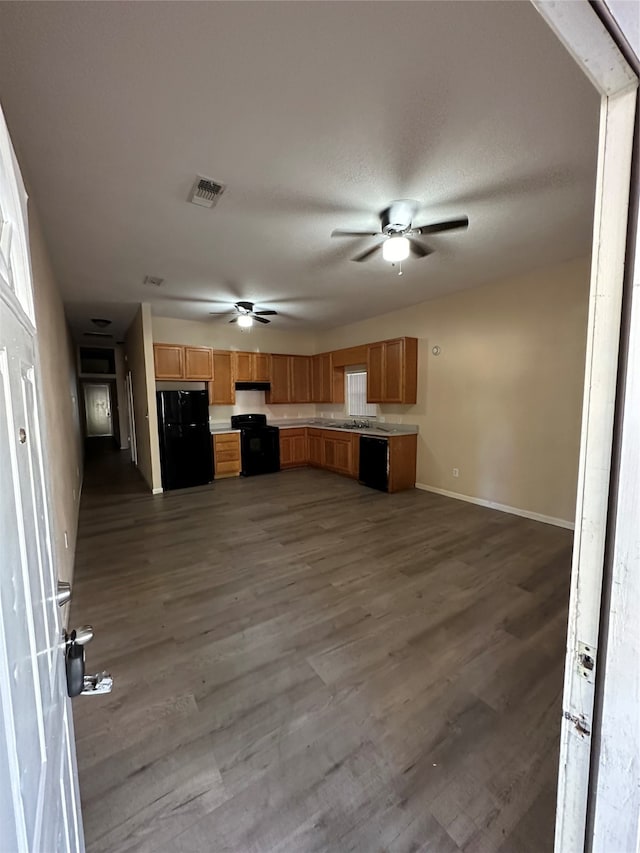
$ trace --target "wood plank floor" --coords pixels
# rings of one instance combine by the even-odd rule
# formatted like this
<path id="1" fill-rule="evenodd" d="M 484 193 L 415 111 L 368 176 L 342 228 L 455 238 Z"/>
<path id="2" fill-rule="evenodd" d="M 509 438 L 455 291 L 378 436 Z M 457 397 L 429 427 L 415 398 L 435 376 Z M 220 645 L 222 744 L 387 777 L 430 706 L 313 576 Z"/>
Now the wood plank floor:
<path id="1" fill-rule="evenodd" d="M 552 850 L 563 659 L 572 537 L 571 532 L 416 490 L 387 496 L 327 472 L 306 469 L 216 483 L 208 487 L 151 497 L 117 452 L 88 464 L 82 500 L 72 623 L 93 623 L 97 636 L 87 649 L 87 670 L 110 669 L 116 682 L 112 695 L 73 700 L 86 840 L 89 853 L 128 851 L 202 853 L 348 853 L 541 853 Z"/>

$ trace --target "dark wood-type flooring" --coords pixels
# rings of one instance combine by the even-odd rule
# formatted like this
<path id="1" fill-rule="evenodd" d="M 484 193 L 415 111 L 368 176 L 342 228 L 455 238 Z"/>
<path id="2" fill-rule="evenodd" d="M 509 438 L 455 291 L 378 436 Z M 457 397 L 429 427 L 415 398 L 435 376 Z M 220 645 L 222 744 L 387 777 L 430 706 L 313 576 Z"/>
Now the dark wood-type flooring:
<path id="1" fill-rule="evenodd" d="M 541 853 L 552 850 L 564 645 L 572 535 L 567 531 L 417 490 L 387 496 L 331 473 L 307 469 L 216 483 L 212 486 L 151 497 L 121 453 L 89 459 L 82 499 L 72 624 L 93 623 L 97 636 L 87 648 L 87 671 L 111 670 L 115 683 L 113 694 L 73 700 L 86 841 L 88 852 L 236 853 L 425 853 Z"/>

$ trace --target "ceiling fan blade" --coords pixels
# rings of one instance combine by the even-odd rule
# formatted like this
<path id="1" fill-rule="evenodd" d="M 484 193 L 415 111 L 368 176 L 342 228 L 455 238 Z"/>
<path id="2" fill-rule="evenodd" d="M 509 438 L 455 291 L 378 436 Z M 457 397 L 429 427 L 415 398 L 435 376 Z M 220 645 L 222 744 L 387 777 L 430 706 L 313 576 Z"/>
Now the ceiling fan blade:
<path id="1" fill-rule="evenodd" d="M 253 318 L 253 319 L 258 322 L 263 324 L 267 324 L 271 322 L 271 321 L 262 317 L 258 316 L 257 317 L 254 313 Z"/>
<path id="2" fill-rule="evenodd" d="M 277 315 L 278 312 L 274 310 L 262 310 L 264 311 L 259 311 L 253 312 L 253 315 L 256 316 Z"/>
<path id="3" fill-rule="evenodd" d="M 451 230 L 467 228 L 469 223 L 468 217 L 464 216 L 457 219 L 439 222 L 415 228 L 412 229 L 413 233 L 424 235 L 429 234 L 435 234 Z"/>
<path id="4" fill-rule="evenodd" d="M 331 237 L 353 237 L 372 236 L 376 236 L 380 234 L 380 231 L 353 231 L 338 229 L 334 229 L 331 233 Z"/>
<path id="5" fill-rule="evenodd" d="M 233 319 L 229 320 L 229 323 L 237 323 L 238 319 L 238 317 L 234 317 Z"/>
<path id="6" fill-rule="evenodd" d="M 411 249 L 413 254 L 418 258 L 424 257 L 433 253 L 433 250 L 422 244 L 416 240 L 409 238 Z"/>
<path id="7" fill-rule="evenodd" d="M 375 253 L 380 250 L 382 244 L 378 244 L 355 257 L 351 261 L 361 262 L 369 259 Z"/>

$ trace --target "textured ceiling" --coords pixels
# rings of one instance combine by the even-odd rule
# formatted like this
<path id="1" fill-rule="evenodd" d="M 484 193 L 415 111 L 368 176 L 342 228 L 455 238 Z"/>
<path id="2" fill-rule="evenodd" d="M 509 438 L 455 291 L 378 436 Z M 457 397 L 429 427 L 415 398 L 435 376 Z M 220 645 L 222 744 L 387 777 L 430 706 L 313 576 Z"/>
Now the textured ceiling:
<path id="1" fill-rule="evenodd" d="M 574 257 L 589 252 L 596 160 L 599 98 L 529 2 L 472 2 L 0 3 L 0 98 L 37 208 L 73 326 L 81 332 L 91 316 L 105 316 L 114 302 L 115 334 L 120 335 L 136 302 L 150 301 L 157 315 L 204 319 L 240 297 L 283 312 L 273 323 L 281 329 L 334 326 L 423 301 L 437 295 Z M 467 213 L 470 229 L 427 239 L 435 254 L 405 263 L 401 279 L 380 257 L 359 265 L 348 260 L 371 242 L 330 238 L 332 228 L 376 228 L 378 212 L 396 197 L 420 201 L 419 224 Z M 196 173 L 224 182 L 229 188 L 213 211 L 185 203 Z M 166 279 L 160 290 L 142 285 L 146 273 Z"/>

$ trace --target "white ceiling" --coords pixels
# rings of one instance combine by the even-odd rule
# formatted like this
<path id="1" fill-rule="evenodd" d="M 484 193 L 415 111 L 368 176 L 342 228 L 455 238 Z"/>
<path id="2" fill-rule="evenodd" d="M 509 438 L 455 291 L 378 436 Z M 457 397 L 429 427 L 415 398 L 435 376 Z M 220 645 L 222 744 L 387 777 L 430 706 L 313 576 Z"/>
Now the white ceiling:
<path id="1" fill-rule="evenodd" d="M 476 2 L 0 3 L 0 96 L 31 192 L 40 213 L 54 266 L 76 332 L 86 330 L 90 316 L 113 317 L 115 334 L 120 337 L 137 303 L 150 300 L 155 314 L 223 322 L 208 315 L 243 297 L 283 313 L 273 323 L 280 329 L 334 326 L 423 301 L 440 294 L 567 259 L 589 252 L 596 158 L 599 98 L 530 3 Z M 332 228 L 376 228 L 378 212 L 395 198 L 419 199 L 418 224 L 467 213 L 470 229 L 427 239 L 435 255 L 406 262 L 402 279 L 380 257 L 359 265 L 348 260 L 371 242 L 330 238 Z M 213 211 L 185 203 L 196 173 L 224 182 L 229 188 Z M 141 284 L 146 274 L 164 277 L 166 284 L 158 290 Z"/>

